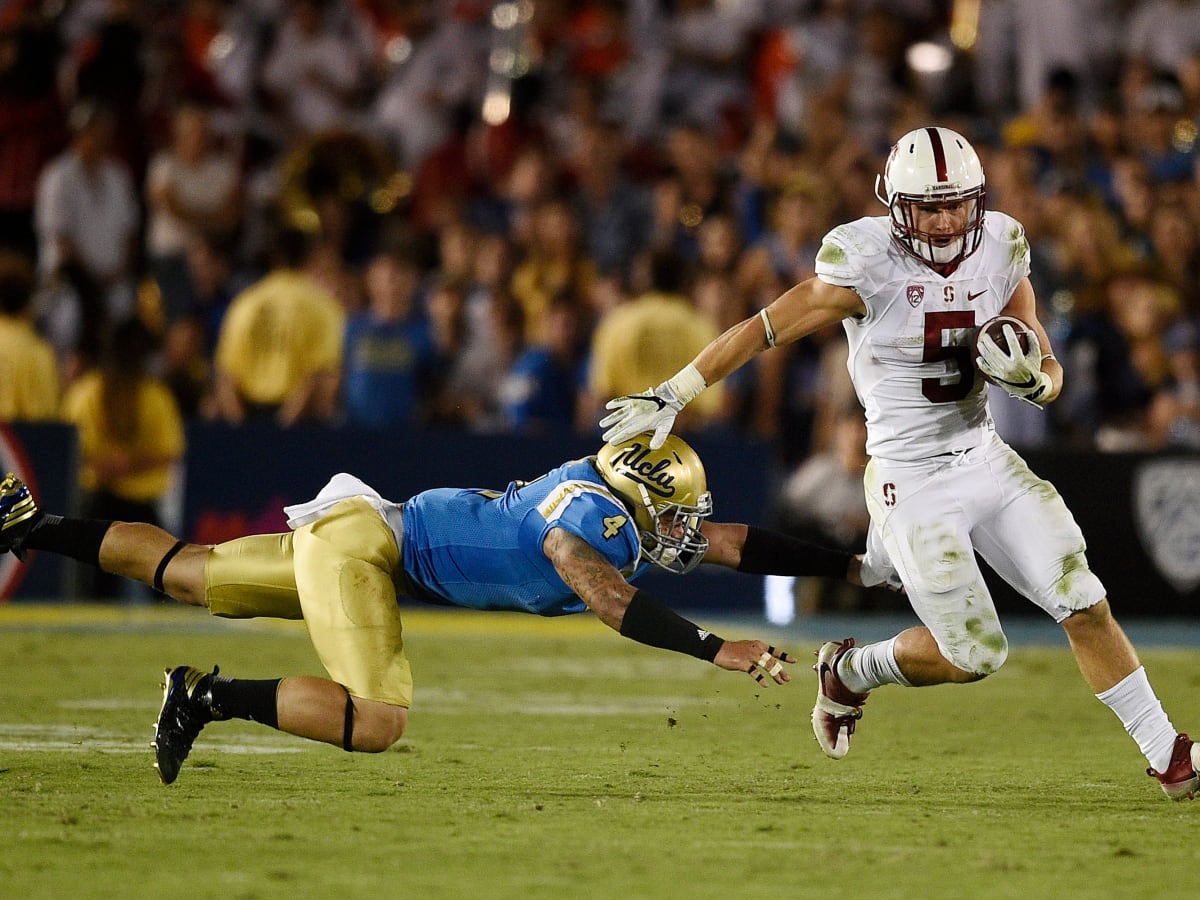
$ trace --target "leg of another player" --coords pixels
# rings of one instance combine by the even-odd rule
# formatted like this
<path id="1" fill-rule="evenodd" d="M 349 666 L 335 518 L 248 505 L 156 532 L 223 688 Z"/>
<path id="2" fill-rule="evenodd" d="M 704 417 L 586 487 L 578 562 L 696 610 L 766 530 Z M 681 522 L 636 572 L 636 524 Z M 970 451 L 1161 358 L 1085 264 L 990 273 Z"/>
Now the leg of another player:
<path id="1" fill-rule="evenodd" d="M 954 665 L 942 655 L 931 632 L 927 627 L 920 626 L 905 630 L 895 637 L 894 655 L 901 672 L 911 686 L 927 686 L 948 683 L 967 683 L 979 680 L 985 676 L 966 671 Z"/>
<path id="2" fill-rule="evenodd" d="M 1189 740 L 1184 747 L 1185 755 L 1178 767 L 1172 767 L 1172 757 L 1176 750 L 1177 732 L 1164 710 L 1139 662 L 1135 649 L 1112 614 L 1107 599 L 1089 608 L 1073 613 L 1063 624 L 1081 673 L 1099 700 L 1112 709 L 1145 756 L 1151 767 L 1157 773 L 1176 773 L 1167 780 L 1184 782 L 1178 792 L 1190 796 L 1196 785 L 1195 774 L 1187 752 L 1192 745 Z M 1176 799 L 1171 787 L 1165 786 L 1169 795 Z"/>
<path id="3" fill-rule="evenodd" d="M 985 676 L 960 669 L 943 656 L 931 632 L 927 627 L 920 626 L 905 630 L 893 638 L 845 650 L 838 661 L 835 674 L 850 692 L 864 694 L 886 684 L 898 684 L 911 687 L 928 686 L 949 683 L 967 683 L 978 680 Z"/>
<path id="4" fill-rule="evenodd" d="M 311 676 L 284 677 L 279 686 L 276 701 L 279 730 L 344 748 L 346 734 L 346 714 L 348 695 L 345 688 L 333 681 Z M 402 735 L 407 724 L 408 710 L 404 707 L 373 700 L 352 697 L 352 748 L 359 752 L 381 752 L 392 746 Z"/>
<path id="5" fill-rule="evenodd" d="M 1073 614 L 1062 623 L 1081 673 L 1093 692 L 1099 694 L 1111 688 L 1136 670 L 1140 665 L 1135 649 L 1111 613 L 1108 601 L 1103 599 L 1099 604 Z"/>
<path id="6" fill-rule="evenodd" d="M 43 515 L 24 541 L 25 548 L 63 555 L 114 574 L 155 586 L 155 576 L 164 559 L 174 550 L 179 539 L 157 526 L 145 523 L 117 522 Z M 168 594 L 186 604 L 204 606 L 204 564 L 211 547 L 185 543 L 170 559 L 163 573 L 163 587 Z"/>
<path id="7" fill-rule="evenodd" d="M 157 526 L 141 523 L 113 522 L 105 535 L 99 550 L 99 564 L 104 571 L 152 585 L 160 563 L 175 546 L 178 539 Z M 204 606 L 204 564 L 211 548 L 206 545 L 186 544 L 169 562 L 163 574 L 163 586 L 167 594 L 183 603 L 196 606 Z"/>

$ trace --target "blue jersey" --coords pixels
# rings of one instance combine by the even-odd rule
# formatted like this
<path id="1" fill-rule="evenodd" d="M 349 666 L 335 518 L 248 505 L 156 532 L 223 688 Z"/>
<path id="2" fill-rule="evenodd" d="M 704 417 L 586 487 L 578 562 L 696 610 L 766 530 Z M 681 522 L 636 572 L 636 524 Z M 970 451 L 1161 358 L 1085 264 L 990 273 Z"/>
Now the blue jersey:
<path id="1" fill-rule="evenodd" d="M 416 422 L 421 411 L 421 398 L 435 360 L 435 349 L 427 325 L 421 321 L 378 322 L 368 313 L 352 317 L 347 321 L 344 340 L 343 407 L 349 422 L 375 427 Z"/>
<path id="2" fill-rule="evenodd" d="M 520 611 L 552 616 L 582 612 L 587 607 L 560 577 L 541 549 L 549 530 L 559 526 L 582 538 L 630 580 L 643 572 L 649 564 L 639 564 L 640 542 L 635 521 L 588 459 L 570 461 L 531 482 L 512 482 L 503 492 L 474 489 L 434 489 L 417 494 L 403 504 L 403 568 L 415 596 L 426 601 L 476 609 Z"/>
<path id="3" fill-rule="evenodd" d="M 523 352 L 512 365 L 502 382 L 500 397 L 507 423 L 513 431 L 551 430 L 556 427 L 567 428 L 574 418 L 576 398 L 581 381 L 577 367 L 566 367 L 559 363 L 547 348 L 533 347 Z"/>

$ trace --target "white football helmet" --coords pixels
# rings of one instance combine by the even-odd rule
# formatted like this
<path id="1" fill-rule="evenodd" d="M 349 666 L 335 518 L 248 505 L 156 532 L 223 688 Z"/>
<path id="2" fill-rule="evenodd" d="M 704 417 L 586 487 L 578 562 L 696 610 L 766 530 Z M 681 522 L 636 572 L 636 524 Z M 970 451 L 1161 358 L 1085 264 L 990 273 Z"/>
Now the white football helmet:
<path id="1" fill-rule="evenodd" d="M 663 445 L 657 450 L 650 449 L 648 432 L 616 445 L 606 444 L 597 455 L 595 465 L 608 486 L 625 501 L 638 526 L 642 558 L 673 573 L 686 573 L 698 566 L 707 552 L 708 538 L 701 533 L 701 524 L 713 511 L 711 495 L 707 489 L 705 471 L 697 454 L 685 441 L 674 435 L 668 435 Z"/>
<path id="2" fill-rule="evenodd" d="M 923 127 L 907 133 L 892 147 L 883 175 L 876 179 L 876 196 L 889 208 L 893 237 L 906 253 L 940 271 L 951 271 L 978 248 L 982 238 L 985 207 L 985 180 L 982 166 L 971 144 L 958 133 L 944 127 Z M 965 223 L 959 230 L 936 234 L 917 228 L 916 208 L 960 203 L 967 204 Z"/>

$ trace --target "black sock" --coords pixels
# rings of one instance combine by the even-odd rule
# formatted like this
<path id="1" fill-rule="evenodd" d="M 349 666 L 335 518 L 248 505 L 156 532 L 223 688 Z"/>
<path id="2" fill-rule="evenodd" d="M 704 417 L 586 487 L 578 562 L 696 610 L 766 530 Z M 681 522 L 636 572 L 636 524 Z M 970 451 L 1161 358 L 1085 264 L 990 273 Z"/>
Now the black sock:
<path id="1" fill-rule="evenodd" d="M 34 549 L 51 552 L 69 557 L 98 568 L 100 547 L 104 537 L 112 523 L 108 520 L 70 518 L 43 513 L 22 543 L 22 550 Z"/>
<path id="2" fill-rule="evenodd" d="M 245 719 L 278 728 L 276 696 L 281 679 L 265 680 L 233 679 L 213 674 L 210 686 L 210 705 L 215 717 Z"/>

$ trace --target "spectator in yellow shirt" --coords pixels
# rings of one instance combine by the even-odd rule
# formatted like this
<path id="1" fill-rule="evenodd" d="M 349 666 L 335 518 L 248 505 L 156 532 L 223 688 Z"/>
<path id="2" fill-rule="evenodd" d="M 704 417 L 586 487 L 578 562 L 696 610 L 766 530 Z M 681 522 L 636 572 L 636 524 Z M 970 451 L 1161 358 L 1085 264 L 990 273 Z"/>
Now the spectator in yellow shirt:
<path id="1" fill-rule="evenodd" d="M 83 515 L 99 519 L 136 521 L 159 525 L 159 505 L 169 487 L 172 465 L 182 458 L 185 448 L 185 434 L 176 401 L 165 384 L 147 373 L 147 362 L 154 345 L 153 335 L 136 317 L 114 326 L 105 343 L 100 365 L 69 386 L 63 405 L 64 418 L 78 427 Z M 121 593 L 121 579 L 88 571 L 91 580 L 80 587 L 86 596 L 110 598 Z"/>
<path id="2" fill-rule="evenodd" d="M 276 244 L 276 268 L 234 298 L 220 328 L 215 357 L 217 377 L 217 407 L 220 418 L 232 424 L 253 421 L 273 422 L 287 427 L 300 421 L 330 421 L 334 416 L 343 349 L 344 314 L 337 300 L 301 269 L 311 249 L 311 238 L 296 230 L 283 230 Z"/>
<path id="3" fill-rule="evenodd" d="M 703 349 L 718 333 L 716 326 L 687 296 L 688 269 L 686 260 L 673 251 L 660 249 L 651 252 L 646 260 L 648 288 L 633 300 L 619 304 L 603 315 L 592 337 L 587 393 L 589 408 L 595 412 L 608 397 L 642 393 L 659 383 L 658 374 L 664 372 L 670 375 L 676 362 L 682 360 L 684 366 L 692 358 L 689 354 L 696 348 Z M 724 390 L 714 393 L 706 392 L 688 406 L 689 421 L 681 421 L 680 428 L 702 428 L 714 422 L 723 412 Z"/>
<path id="4" fill-rule="evenodd" d="M 51 346 L 35 329 L 30 316 L 32 292 L 32 264 L 19 253 L 0 250 L 0 422 L 57 419 L 60 402 L 60 384 L 55 353 Z"/>

